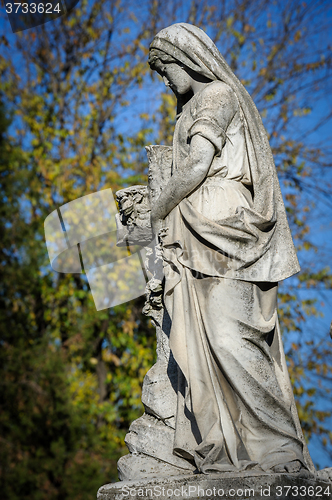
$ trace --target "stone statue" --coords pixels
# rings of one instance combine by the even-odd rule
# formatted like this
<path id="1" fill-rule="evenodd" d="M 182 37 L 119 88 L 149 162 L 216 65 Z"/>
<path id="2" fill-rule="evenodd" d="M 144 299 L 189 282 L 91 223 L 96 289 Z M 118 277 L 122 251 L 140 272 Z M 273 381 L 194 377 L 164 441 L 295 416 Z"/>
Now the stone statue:
<path id="1" fill-rule="evenodd" d="M 177 117 L 172 148 L 153 146 L 147 147 L 150 166 L 148 188 L 136 187 L 119 192 L 119 240 L 137 244 L 145 231 L 144 243 L 151 237 L 151 227 L 158 240 L 158 245 L 147 247 L 148 267 L 153 275 L 147 287 L 146 314 L 151 315 L 156 325 L 158 361 L 144 379 L 142 398 L 146 413 L 132 424 L 126 440 L 130 453 L 119 460 L 120 479 L 125 480 L 198 474 L 257 472 L 273 474 L 299 474 L 303 477 L 313 477 L 315 470 L 307 449 L 299 422 L 286 365 L 277 316 L 277 296 L 278 282 L 297 273 L 299 266 L 289 228 L 268 138 L 255 104 L 208 36 L 195 26 L 183 23 L 170 26 L 157 34 L 150 45 L 149 66 L 158 72 L 177 97 Z"/>

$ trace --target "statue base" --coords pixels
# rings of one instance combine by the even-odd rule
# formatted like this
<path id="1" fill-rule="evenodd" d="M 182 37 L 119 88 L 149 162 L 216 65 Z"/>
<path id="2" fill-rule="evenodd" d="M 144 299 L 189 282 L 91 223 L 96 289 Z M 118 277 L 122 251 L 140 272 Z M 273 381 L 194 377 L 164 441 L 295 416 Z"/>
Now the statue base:
<path id="1" fill-rule="evenodd" d="M 184 498 L 192 500 L 232 499 L 239 500 L 259 499 L 281 500 L 290 499 L 307 500 L 315 498 L 326 499 L 332 498 L 332 483 L 326 479 L 319 478 L 318 474 L 307 477 L 303 473 L 291 474 L 287 473 L 275 474 L 253 471 L 237 473 L 202 474 L 144 479 L 133 481 L 124 481 L 105 485 L 100 488 L 97 496 L 98 500 L 122 500 L 127 498 L 131 500 L 146 499 L 163 499 L 172 500 Z"/>

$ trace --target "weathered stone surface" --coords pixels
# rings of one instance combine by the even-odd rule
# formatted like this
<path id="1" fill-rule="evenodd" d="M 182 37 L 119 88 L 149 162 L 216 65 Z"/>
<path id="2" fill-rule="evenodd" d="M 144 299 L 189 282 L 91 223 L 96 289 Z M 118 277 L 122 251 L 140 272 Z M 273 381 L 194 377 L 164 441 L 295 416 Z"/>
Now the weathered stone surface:
<path id="1" fill-rule="evenodd" d="M 279 500 L 294 499 L 310 500 L 314 498 L 331 499 L 332 484 L 312 476 L 307 479 L 299 474 L 271 474 L 253 471 L 242 473 L 229 473 L 205 475 L 201 474 L 166 478 L 156 478 L 148 480 L 131 481 L 109 484 L 99 488 L 97 500 L 122 500 L 126 498 L 134 499 L 151 498 L 158 498 L 170 500 L 185 498 L 192 500 L 205 499 L 234 499 L 238 500 L 261 499 Z"/>
<path id="2" fill-rule="evenodd" d="M 173 357 L 171 354 L 169 344 L 169 337 L 170 323 L 169 318 L 162 308 L 157 315 L 155 310 L 152 311 L 155 317 L 156 332 L 157 338 L 157 361 L 153 367 L 148 371 L 144 379 L 142 390 L 142 402 L 145 408 L 146 412 L 164 421 L 169 425 L 174 427 L 174 418 L 176 410 L 177 398 L 177 366 Z"/>
<path id="3" fill-rule="evenodd" d="M 144 379 L 142 391 L 142 401 L 147 413 L 151 414 L 164 421 L 168 425 L 175 428 L 174 415 L 174 411 L 176 407 L 176 393 L 171 383 L 170 376 L 176 376 L 176 366 L 171 366 L 172 374 L 168 368 L 169 365 L 161 361 L 157 361 L 157 363 L 149 370 Z"/>
<path id="4" fill-rule="evenodd" d="M 150 221 L 150 212 L 151 212 L 147 186 L 142 186 L 133 186 L 120 190 L 116 193 L 117 201 L 119 205 L 120 213 L 116 215 L 117 233 L 117 246 L 125 246 L 128 244 L 134 244 L 147 245 L 151 243 L 153 236 Z"/>
<path id="5" fill-rule="evenodd" d="M 149 162 L 149 171 L 148 175 L 149 183 L 149 197 L 151 205 L 152 206 L 159 196 L 162 190 L 169 180 L 171 176 L 172 166 L 172 160 L 173 148 L 171 147 L 160 145 L 151 145 L 145 147 Z"/>
<path id="6" fill-rule="evenodd" d="M 146 455 L 138 453 L 131 453 L 120 458 L 117 465 L 118 469 L 119 480 L 131 481 L 132 480 L 136 481 L 141 479 L 155 477 L 166 477 L 183 475 L 187 475 L 191 472 L 187 469 L 183 469 Z"/>
<path id="7" fill-rule="evenodd" d="M 195 470 L 195 467 L 190 465 L 187 461 L 173 454 L 174 429 L 151 415 L 145 414 L 143 416 L 133 422 L 129 428 L 129 432 L 125 438 L 125 442 L 128 448 L 131 453 L 138 453 L 145 454 L 175 466 L 189 470 Z"/>
<path id="8" fill-rule="evenodd" d="M 332 483 L 332 469 L 330 466 L 329 468 L 325 468 L 321 470 L 317 471 L 317 475 L 319 478 L 320 479 L 324 481 L 331 481 Z"/>

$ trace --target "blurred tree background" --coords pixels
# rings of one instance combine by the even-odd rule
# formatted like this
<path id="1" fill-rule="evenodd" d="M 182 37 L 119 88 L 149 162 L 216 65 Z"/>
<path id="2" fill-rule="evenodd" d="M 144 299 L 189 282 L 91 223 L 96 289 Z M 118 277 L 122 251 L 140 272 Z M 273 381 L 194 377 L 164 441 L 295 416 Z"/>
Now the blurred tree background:
<path id="1" fill-rule="evenodd" d="M 262 115 L 273 148 L 292 231 L 302 267 L 301 273 L 280 286 L 280 315 L 292 382 L 305 435 L 323 452 L 320 467 L 332 464 L 332 437 L 329 426 L 332 408 L 326 396 L 332 389 L 331 347 L 325 322 L 320 324 L 322 294 L 331 291 L 332 277 L 328 265 L 332 250 L 317 230 L 331 219 L 331 157 L 329 130 L 332 113 L 331 88 L 331 32 L 332 10 L 328 1 L 269 0 L 169 0 L 143 0 L 139 6 L 131 0 L 82 0 L 70 14 L 51 23 L 13 35 L 3 11 L 1 20 L 0 93 L 1 275 L 0 298 L 0 489 L 3 500 L 94 500 L 98 486 L 116 479 L 116 461 L 125 451 L 123 439 L 131 421 L 141 415 L 140 391 L 142 380 L 155 358 L 155 332 L 148 320 L 141 314 L 143 298 L 97 313 L 84 275 L 58 274 L 50 268 L 43 232 L 43 223 L 48 214 L 63 204 L 100 189 L 112 188 L 113 192 L 125 186 L 147 182 L 144 145 L 154 143 L 170 144 L 175 120 L 174 98 L 150 71 L 146 62 L 149 44 L 156 32 L 174 22 L 190 22 L 205 29 L 252 95 Z"/>

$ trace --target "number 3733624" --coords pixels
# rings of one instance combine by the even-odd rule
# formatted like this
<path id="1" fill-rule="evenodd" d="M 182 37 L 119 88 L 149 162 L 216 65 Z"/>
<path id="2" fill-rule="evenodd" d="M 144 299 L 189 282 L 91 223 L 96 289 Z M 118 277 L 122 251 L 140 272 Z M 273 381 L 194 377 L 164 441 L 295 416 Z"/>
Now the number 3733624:
<path id="1" fill-rule="evenodd" d="M 50 14 L 54 12 L 59 13 L 61 12 L 60 4 L 58 2 L 54 7 L 52 3 L 45 3 L 47 4 L 41 2 L 37 3 L 11 3 L 6 3 L 6 12 L 9 14 L 14 13 L 12 14 L 21 13 L 26 14 L 30 13 L 32 14 L 37 13 L 41 13 Z"/>

